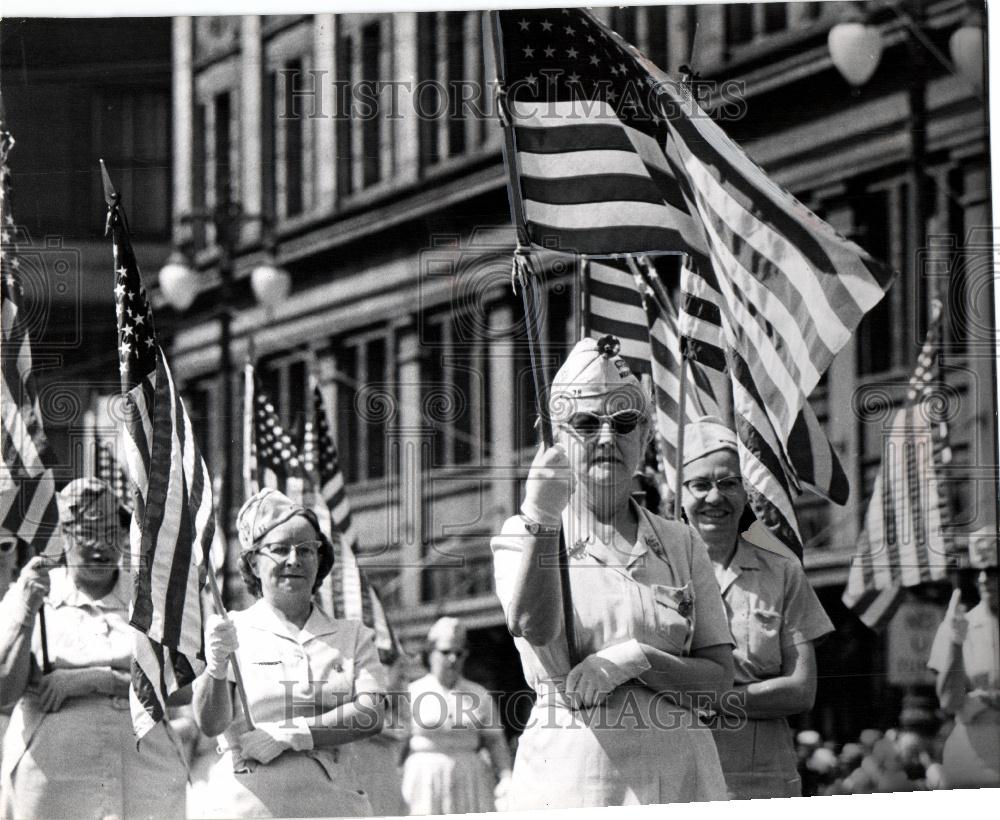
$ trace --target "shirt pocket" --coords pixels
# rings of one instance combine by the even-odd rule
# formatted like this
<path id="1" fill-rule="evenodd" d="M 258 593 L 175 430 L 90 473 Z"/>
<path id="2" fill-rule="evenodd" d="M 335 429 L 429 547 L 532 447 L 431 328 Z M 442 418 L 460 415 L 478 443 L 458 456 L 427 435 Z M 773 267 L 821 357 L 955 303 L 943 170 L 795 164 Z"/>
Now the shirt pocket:
<path id="1" fill-rule="evenodd" d="M 651 585 L 654 601 L 656 629 L 661 649 L 677 654 L 687 654 L 692 642 L 694 626 L 694 591 L 691 581 L 680 587 L 657 584 Z"/>
<path id="2" fill-rule="evenodd" d="M 780 611 L 755 606 L 751 606 L 749 616 L 748 659 L 761 677 L 773 677 L 781 673 L 781 628 L 783 617 Z"/>

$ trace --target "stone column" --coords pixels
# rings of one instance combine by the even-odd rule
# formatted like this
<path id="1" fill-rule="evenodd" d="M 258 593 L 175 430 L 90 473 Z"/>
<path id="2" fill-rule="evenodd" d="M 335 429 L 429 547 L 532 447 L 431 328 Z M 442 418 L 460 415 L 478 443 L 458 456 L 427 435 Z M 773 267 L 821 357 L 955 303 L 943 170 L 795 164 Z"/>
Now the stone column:
<path id="1" fill-rule="evenodd" d="M 244 15 L 241 21 L 240 38 L 240 130 L 238 143 L 241 147 L 240 178 L 240 199 L 245 212 L 249 214 L 261 214 L 263 206 L 263 94 L 263 65 L 264 61 L 261 34 L 261 18 L 256 15 Z M 248 220 L 242 227 L 241 235 L 244 241 L 254 241 L 261 235 L 261 222 Z"/>
<path id="2" fill-rule="evenodd" d="M 173 57 L 172 95 L 173 105 L 173 242 L 179 245 L 183 240 L 179 216 L 191 211 L 193 207 L 193 160 L 194 154 L 193 137 L 194 96 L 193 67 L 194 36 L 192 16 L 173 17 L 172 53 Z"/>

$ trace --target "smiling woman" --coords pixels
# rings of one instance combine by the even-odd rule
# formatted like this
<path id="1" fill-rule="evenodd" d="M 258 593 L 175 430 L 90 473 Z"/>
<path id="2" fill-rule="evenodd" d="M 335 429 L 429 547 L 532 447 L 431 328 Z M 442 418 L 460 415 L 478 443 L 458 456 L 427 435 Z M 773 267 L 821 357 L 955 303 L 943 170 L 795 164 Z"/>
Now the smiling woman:
<path id="1" fill-rule="evenodd" d="M 356 621 L 329 618 L 312 603 L 313 595 L 334 564 L 333 544 L 322 533 L 315 515 L 276 490 L 264 489 L 242 506 L 236 522 L 241 546 L 240 568 L 248 590 L 261 600 L 244 611 L 232 613 L 231 619 L 213 616 L 206 625 L 207 670 L 194 682 L 194 716 L 205 735 L 219 735 L 220 756 L 189 792 L 188 812 L 190 817 L 250 817 L 325 816 L 334 808 L 339 816 L 365 816 L 373 813 L 368 796 L 356 781 L 358 769 L 350 743 L 381 732 L 385 685 L 371 630 Z M 237 655 L 243 672 L 250 716 L 235 704 L 235 677 L 229 660 Z"/>

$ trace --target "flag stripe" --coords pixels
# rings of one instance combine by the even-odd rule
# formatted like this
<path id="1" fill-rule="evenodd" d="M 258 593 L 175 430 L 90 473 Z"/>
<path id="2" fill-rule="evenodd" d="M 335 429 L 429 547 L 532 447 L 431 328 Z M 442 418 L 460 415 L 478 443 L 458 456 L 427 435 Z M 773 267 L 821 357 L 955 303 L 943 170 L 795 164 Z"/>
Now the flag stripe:
<path id="1" fill-rule="evenodd" d="M 54 557 L 62 554 L 62 540 L 59 531 L 54 477 L 51 466 L 52 458 L 44 431 L 42 412 L 34 380 L 31 342 L 27 316 L 21 311 L 22 275 L 18 253 L 18 230 L 11 211 L 11 174 L 7 159 L 15 141 L 0 116 L 0 265 L 0 522 L 6 530 L 28 545 L 32 551 Z"/>

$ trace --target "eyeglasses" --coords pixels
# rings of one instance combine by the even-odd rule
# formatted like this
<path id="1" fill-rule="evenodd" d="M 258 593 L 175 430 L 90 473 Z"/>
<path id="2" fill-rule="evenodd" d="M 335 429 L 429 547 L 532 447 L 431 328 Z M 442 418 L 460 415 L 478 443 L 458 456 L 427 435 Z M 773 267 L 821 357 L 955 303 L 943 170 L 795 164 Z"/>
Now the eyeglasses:
<path id="1" fill-rule="evenodd" d="M 118 528 L 99 530 L 86 528 L 84 529 L 69 529 L 65 531 L 75 544 L 86 548 L 90 548 L 99 545 L 121 546 L 123 531 Z"/>
<path id="2" fill-rule="evenodd" d="M 738 476 L 725 476 L 719 479 L 697 478 L 684 482 L 683 486 L 696 498 L 704 498 L 714 486 L 722 494 L 728 496 L 737 495 L 744 487 L 742 478 Z"/>
<path id="3" fill-rule="evenodd" d="M 602 428 L 605 422 L 609 423 L 614 433 L 620 435 L 626 435 L 632 432 L 641 420 L 641 414 L 633 410 L 625 410 L 609 415 L 603 415 L 587 412 L 576 413 L 568 419 L 567 425 L 583 437 L 590 437 L 598 434 Z"/>
<path id="4" fill-rule="evenodd" d="M 310 540 L 295 544 L 283 543 L 279 542 L 261 545 L 258 550 L 278 559 L 285 560 L 290 556 L 293 549 L 296 551 L 297 556 L 301 558 L 316 559 L 322 546 L 322 542 L 318 540 Z"/>

